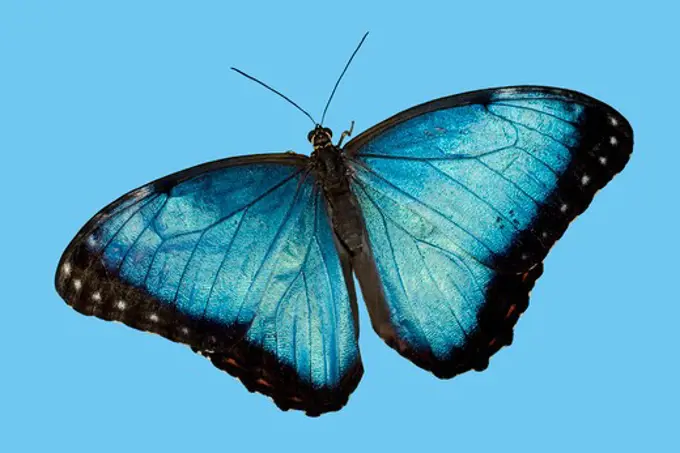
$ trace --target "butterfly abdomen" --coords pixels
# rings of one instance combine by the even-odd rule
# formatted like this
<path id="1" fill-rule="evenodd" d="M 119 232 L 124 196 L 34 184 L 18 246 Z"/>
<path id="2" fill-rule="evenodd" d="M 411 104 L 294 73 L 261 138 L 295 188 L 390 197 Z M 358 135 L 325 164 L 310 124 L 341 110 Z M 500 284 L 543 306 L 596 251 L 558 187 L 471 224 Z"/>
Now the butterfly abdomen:
<path id="1" fill-rule="evenodd" d="M 349 251 L 351 255 L 354 255 L 362 250 L 364 241 L 363 236 L 363 229 L 358 206 L 353 194 L 348 191 L 341 193 L 327 193 L 326 195 L 328 202 L 331 207 L 331 217 L 334 231 L 341 241 Z M 333 213 L 342 213 L 340 216 Z"/>

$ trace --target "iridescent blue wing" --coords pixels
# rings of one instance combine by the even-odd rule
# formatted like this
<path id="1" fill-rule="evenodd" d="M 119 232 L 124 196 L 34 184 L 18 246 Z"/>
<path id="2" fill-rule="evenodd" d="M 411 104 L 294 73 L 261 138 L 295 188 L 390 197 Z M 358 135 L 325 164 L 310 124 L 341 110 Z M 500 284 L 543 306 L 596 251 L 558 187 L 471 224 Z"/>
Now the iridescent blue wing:
<path id="1" fill-rule="evenodd" d="M 440 377 L 450 377 L 471 369 L 485 369 L 492 354 L 512 341 L 513 328 L 520 314 L 528 307 L 528 294 L 542 271 L 542 260 L 571 221 L 588 207 L 595 193 L 623 169 L 633 148 L 633 133 L 627 121 L 610 107 L 588 96 L 560 89 L 537 87 L 511 87 L 474 92 L 445 98 L 410 109 L 370 129 L 346 145 L 345 149 L 353 174 L 352 187 L 363 213 L 371 250 L 355 258 L 355 266 L 376 331 L 401 354 Z"/>
<path id="2" fill-rule="evenodd" d="M 324 201 L 307 167 L 308 159 L 304 156 L 283 154 L 240 157 L 218 161 L 179 172 L 130 192 L 101 211 L 81 229 L 62 256 L 56 276 L 56 289 L 66 302 L 81 313 L 122 322 L 134 328 L 156 333 L 174 341 L 184 343 L 210 359 L 213 364 L 239 378 L 249 390 L 270 395 L 279 407 L 301 409 L 313 415 L 343 407 L 363 372 L 358 349 L 354 291 L 348 263 L 341 248 L 337 249 Z"/>

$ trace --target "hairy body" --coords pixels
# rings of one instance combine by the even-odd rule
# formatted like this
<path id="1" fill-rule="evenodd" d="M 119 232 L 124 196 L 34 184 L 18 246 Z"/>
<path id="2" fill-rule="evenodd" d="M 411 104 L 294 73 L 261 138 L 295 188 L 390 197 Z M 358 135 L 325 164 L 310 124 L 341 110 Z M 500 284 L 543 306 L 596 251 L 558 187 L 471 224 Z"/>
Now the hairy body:
<path id="1" fill-rule="evenodd" d="M 360 210 L 356 199 L 350 188 L 350 175 L 342 150 L 331 142 L 331 133 L 329 129 L 318 126 L 317 128 L 310 132 L 309 137 L 314 146 L 314 150 L 311 156 L 311 165 L 320 183 L 329 207 L 332 226 L 338 238 L 353 257 L 360 253 L 364 245 L 364 230 Z M 342 212 L 342 216 L 334 214 Z"/>

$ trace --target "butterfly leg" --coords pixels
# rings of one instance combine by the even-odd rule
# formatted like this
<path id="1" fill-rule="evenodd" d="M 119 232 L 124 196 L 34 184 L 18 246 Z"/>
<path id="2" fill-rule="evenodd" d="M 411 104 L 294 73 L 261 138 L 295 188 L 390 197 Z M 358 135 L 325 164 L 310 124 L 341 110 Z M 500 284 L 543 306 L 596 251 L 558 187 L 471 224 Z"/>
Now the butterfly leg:
<path id="1" fill-rule="evenodd" d="M 338 148 L 341 147 L 343 141 L 345 137 L 350 137 L 352 134 L 354 125 L 354 121 L 351 121 L 351 124 L 349 130 L 347 130 L 343 131 L 339 139 L 337 146 Z"/>

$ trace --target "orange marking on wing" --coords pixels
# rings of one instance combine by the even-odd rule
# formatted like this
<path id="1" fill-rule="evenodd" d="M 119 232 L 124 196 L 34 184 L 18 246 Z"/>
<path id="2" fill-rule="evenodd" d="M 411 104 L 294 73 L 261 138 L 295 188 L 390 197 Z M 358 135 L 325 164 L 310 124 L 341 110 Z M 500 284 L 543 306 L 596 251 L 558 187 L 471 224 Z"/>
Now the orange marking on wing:
<path id="1" fill-rule="evenodd" d="M 226 357 L 228 358 L 224 359 L 227 364 L 237 367 L 241 368 L 237 361 L 230 357 Z"/>
<path id="2" fill-rule="evenodd" d="M 258 378 L 255 382 L 255 383 L 263 386 L 268 388 L 272 388 L 272 385 L 267 381 L 261 378 Z"/>

